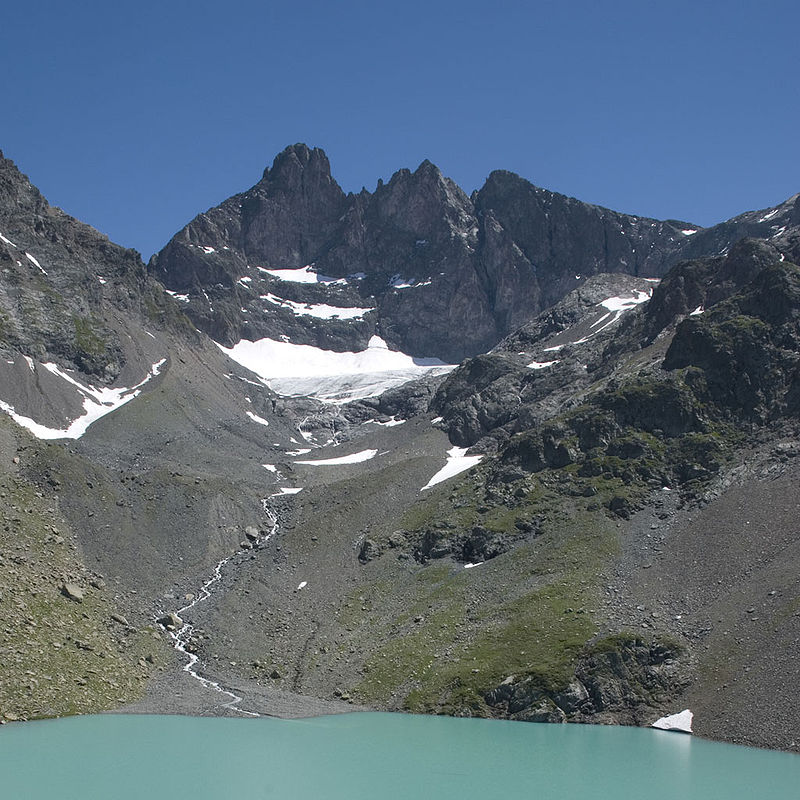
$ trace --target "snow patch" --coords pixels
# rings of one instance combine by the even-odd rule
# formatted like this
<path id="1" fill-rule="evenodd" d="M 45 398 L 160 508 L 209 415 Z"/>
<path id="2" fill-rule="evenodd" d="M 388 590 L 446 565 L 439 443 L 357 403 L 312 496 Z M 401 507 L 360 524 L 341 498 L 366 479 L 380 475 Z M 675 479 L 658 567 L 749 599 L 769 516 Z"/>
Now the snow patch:
<path id="1" fill-rule="evenodd" d="M 258 267 L 259 271 L 270 275 L 283 281 L 299 283 L 319 283 L 331 285 L 346 285 L 348 281 L 345 278 L 337 279 L 317 273 L 313 266 L 309 265 L 301 268 L 267 269 L 262 267 Z"/>
<path id="2" fill-rule="evenodd" d="M 421 490 L 421 492 L 460 473 L 478 464 L 482 459 L 483 455 L 471 456 L 466 456 L 467 448 L 452 447 L 448 452 L 448 457 L 446 465 L 435 474 Z"/>
<path id="3" fill-rule="evenodd" d="M 278 497 L 286 495 L 293 495 L 298 493 L 302 491 L 304 487 L 289 488 L 291 487 L 280 487 L 277 493 L 270 495 L 270 497 Z"/>
<path id="4" fill-rule="evenodd" d="M 185 303 L 189 303 L 189 296 L 185 294 L 180 294 L 176 292 L 166 289 L 166 293 L 173 297 L 175 299 Z"/>
<path id="5" fill-rule="evenodd" d="M 1 241 L 17 249 L 17 245 L 12 242 L 8 239 L 1 233 L 0 234 L 0 241 Z"/>
<path id="6" fill-rule="evenodd" d="M 399 418 L 399 420 L 394 416 L 385 422 L 381 422 L 374 420 L 375 423 L 381 426 L 386 427 L 393 427 L 398 426 L 403 424 L 407 421 Z"/>
<path id="7" fill-rule="evenodd" d="M 684 229 L 680 231 L 683 235 L 688 236 L 690 236 L 698 232 L 698 229 Z"/>
<path id="8" fill-rule="evenodd" d="M 334 466 L 359 463 L 372 459 L 377 455 L 377 449 L 370 449 L 339 457 L 326 459 L 310 460 L 298 460 L 294 463 L 315 466 Z"/>
<path id="9" fill-rule="evenodd" d="M 771 219 L 777 215 L 781 209 L 780 208 L 776 208 L 766 214 L 759 219 L 758 218 L 758 223 L 762 223 L 767 221 Z"/>
<path id="10" fill-rule="evenodd" d="M 651 727 L 664 730 L 676 731 L 688 733 L 692 733 L 693 712 L 689 708 L 678 713 L 659 718 Z"/>
<path id="11" fill-rule="evenodd" d="M 250 419 L 257 423 L 265 426 L 269 426 L 269 422 L 265 419 L 261 417 L 250 411 L 247 411 L 246 414 Z"/>
<path id="12" fill-rule="evenodd" d="M 634 297 L 627 297 L 617 296 L 606 299 L 599 304 L 611 311 L 626 311 L 650 299 L 651 295 L 651 291 L 644 292 L 636 290 Z"/>
<path id="13" fill-rule="evenodd" d="M 554 360 L 550 361 L 541 362 L 533 361 L 526 366 L 529 368 L 535 370 L 543 369 L 559 363 L 559 360 Z"/>
<path id="14" fill-rule="evenodd" d="M 703 306 L 701 305 L 690 312 L 689 316 L 694 316 L 698 315 L 703 314 L 705 310 Z"/>
<path id="15" fill-rule="evenodd" d="M 609 327 L 619 320 L 623 313 L 650 299 L 652 295 L 652 288 L 645 292 L 636 290 L 633 297 L 614 296 L 600 302 L 597 306 L 607 309 L 607 313 L 590 326 L 594 330 L 586 336 L 570 344 L 574 345 L 583 344 L 591 338 Z M 545 348 L 545 352 L 550 350 L 559 349 L 562 345 L 554 348 Z"/>
<path id="16" fill-rule="evenodd" d="M 263 464 L 262 466 L 270 472 L 277 474 L 278 471 L 276 466 L 273 464 Z"/>

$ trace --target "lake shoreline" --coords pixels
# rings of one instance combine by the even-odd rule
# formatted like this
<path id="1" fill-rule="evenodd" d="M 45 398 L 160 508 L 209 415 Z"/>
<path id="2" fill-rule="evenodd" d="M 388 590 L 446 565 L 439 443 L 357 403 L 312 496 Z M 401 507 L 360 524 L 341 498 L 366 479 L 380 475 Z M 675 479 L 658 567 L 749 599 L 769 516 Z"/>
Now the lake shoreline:
<path id="1" fill-rule="evenodd" d="M 179 668 L 173 668 L 160 674 L 151 680 L 143 697 L 136 701 L 104 712 L 118 714 L 156 714 L 242 718 L 249 715 L 224 705 L 230 700 L 228 696 L 213 689 L 206 687 Z M 257 715 L 287 719 L 296 719 L 362 711 L 373 711 L 377 709 L 341 700 L 326 700 L 281 689 L 263 686 L 229 676 L 219 677 L 214 674 L 213 679 L 218 681 L 223 688 L 241 696 L 240 709 Z"/>
<path id="2" fill-rule="evenodd" d="M 151 681 L 145 695 L 137 701 L 102 713 L 110 714 L 153 715 L 176 715 L 198 717 L 245 718 L 254 712 L 257 716 L 293 720 L 360 712 L 379 712 L 390 710 L 360 705 L 349 701 L 324 699 L 271 687 L 266 687 L 232 676 L 219 677 L 216 673 L 212 676 L 226 689 L 234 692 L 242 698 L 241 707 L 247 714 L 225 706 L 229 696 L 204 686 L 177 666 L 162 673 Z M 726 739 L 708 735 L 696 729 L 692 734 L 669 732 L 722 744 L 730 744 L 798 755 L 797 749 L 792 742 L 783 747 L 775 747 L 755 737 L 747 741 L 730 738 Z M 650 727 L 646 726 L 610 726 L 615 727 Z M 392 709 L 390 713 L 406 714 Z"/>

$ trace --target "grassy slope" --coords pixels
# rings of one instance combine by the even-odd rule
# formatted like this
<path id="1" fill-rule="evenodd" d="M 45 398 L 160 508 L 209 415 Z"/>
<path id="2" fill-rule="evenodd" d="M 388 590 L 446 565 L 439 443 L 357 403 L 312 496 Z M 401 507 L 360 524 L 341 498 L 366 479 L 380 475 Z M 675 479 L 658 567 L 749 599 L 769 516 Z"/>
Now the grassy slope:
<path id="1" fill-rule="evenodd" d="M 4 417 L 0 421 L 0 601 L 2 620 L 0 637 L 0 718 L 11 719 L 94 712 L 132 700 L 142 693 L 146 679 L 171 658 L 159 634 L 149 628 L 136 629 L 126 623 L 105 580 L 85 565 L 75 533 L 58 511 L 58 492 L 43 493 L 18 471 L 42 444 L 31 440 Z M 66 580 L 85 592 L 82 603 L 68 598 L 60 589 Z"/>

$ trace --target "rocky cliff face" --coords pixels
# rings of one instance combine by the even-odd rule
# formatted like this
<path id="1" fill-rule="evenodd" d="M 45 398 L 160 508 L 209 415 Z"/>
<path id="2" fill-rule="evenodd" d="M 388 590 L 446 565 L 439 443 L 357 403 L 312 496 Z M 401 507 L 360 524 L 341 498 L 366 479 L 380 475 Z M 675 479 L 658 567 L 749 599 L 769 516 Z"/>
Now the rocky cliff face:
<path id="1" fill-rule="evenodd" d="M 312 344 L 337 350 L 362 350 L 371 335 L 380 334 L 392 347 L 415 356 L 435 356 L 452 363 L 484 351 L 597 273 L 617 273 L 656 278 L 686 254 L 706 255 L 722 251 L 746 230 L 760 230 L 764 235 L 773 228 L 746 218 L 708 234 L 692 224 L 624 215 L 538 188 L 511 172 L 494 172 L 471 198 L 429 162 L 423 162 L 416 171 L 400 170 L 373 192 L 345 195 L 333 179 L 324 152 L 296 144 L 282 152 L 253 188 L 196 217 L 151 261 L 150 270 L 167 288 L 183 297 L 186 311 L 200 328 L 223 344 L 287 334 L 297 344 Z M 355 321 L 321 320 L 293 304 L 366 309 Z M 298 284 L 289 273 L 273 274 L 267 270 L 295 269 L 313 264 L 314 282 Z"/>
<path id="2" fill-rule="evenodd" d="M 101 234 L 49 204 L 14 164 L 0 154 L 0 335 L 0 345 L 42 361 L 56 361 L 109 384 L 114 381 L 131 361 L 136 368 L 144 365 L 136 353 L 138 345 L 130 346 L 130 334 L 136 329 L 135 339 L 141 342 L 143 326 L 175 332 L 192 330 L 177 306 L 148 275 L 138 253 L 114 244 Z"/>

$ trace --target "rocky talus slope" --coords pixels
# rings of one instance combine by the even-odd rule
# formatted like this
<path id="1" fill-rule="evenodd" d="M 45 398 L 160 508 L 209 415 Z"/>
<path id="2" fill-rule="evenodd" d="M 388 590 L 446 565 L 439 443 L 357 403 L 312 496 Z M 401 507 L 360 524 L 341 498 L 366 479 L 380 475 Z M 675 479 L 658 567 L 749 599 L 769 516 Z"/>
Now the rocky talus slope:
<path id="1" fill-rule="evenodd" d="M 210 597 L 184 613 L 192 627 L 186 641 L 203 674 L 234 690 L 252 711 L 282 713 L 363 707 L 539 721 L 649 724 L 662 715 L 692 707 L 698 733 L 716 738 L 796 750 L 800 708 L 793 697 L 800 618 L 797 457 L 800 329 L 800 203 L 797 199 L 708 228 L 622 215 L 536 188 L 512 173 L 496 172 L 470 198 L 428 162 L 356 196 L 342 193 L 322 152 L 298 144 L 281 153 L 256 186 L 191 221 L 148 265 L 47 204 L 8 160 L 0 161 L 0 466 L 3 632 L 0 641 L 0 711 L 9 719 L 88 711 L 138 700 L 134 710 L 231 713 L 218 695 L 184 673 L 159 618 L 186 607 L 225 558 Z M 376 378 L 373 393 L 353 390 L 365 373 L 398 370 L 393 349 L 418 358 L 392 383 Z M 252 372 L 233 359 L 237 344 L 272 341 Z M 417 369 L 421 355 L 452 362 L 438 374 Z M 276 372 L 298 396 L 281 396 L 267 386 Z M 340 391 L 334 404 L 313 396 L 333 381 Z M 325 371 L 342 354 L 353 374 Z"/>

